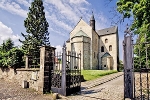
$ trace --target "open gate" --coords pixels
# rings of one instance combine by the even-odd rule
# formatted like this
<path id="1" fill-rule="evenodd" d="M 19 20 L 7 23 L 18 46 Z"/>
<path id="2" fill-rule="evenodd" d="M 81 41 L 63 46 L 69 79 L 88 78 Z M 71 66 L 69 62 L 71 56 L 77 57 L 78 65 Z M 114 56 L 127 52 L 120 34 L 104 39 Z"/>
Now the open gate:
<path id="1" fill-rule="evenodd" d="M 46 91 L 44 92 L 50 92 L 50 91 L 61 94 L 65 96 L 78 92 L 80 92 L 81 88 L 81 78 L 80 80 L 81 72 L 81 53 L 70 52 L 66 52 L 66 47 L 64 44 L 63 48 L 63 52 L 62 54 L 58 53 L 55 53 L 55 51 L 50 49 L 45 49 L 46 55 L 45 53 L 46 58 L 45 61 L 45 65 L 48 66 L 48 67 L 44 73 L 44 79 L 47 80 L 43 83 L 45 83 L 45 87 L 44 85 Z"/>
<path id="2" fill-rule="evenodd" d="M 123 44 L 123 51 L 124 73 L 124 99 L 127 98 L 129 98 L 133 100 L 149 100 L 150 98 L 150 87 L 149 89 L 150 82 L 150 78 L 149 80 L 150 74 L 150 69 L 148 65 L 148 59 L 147 44 L 149 44 L 149 43 L 145 41 L 146 42 L 141 43 L 136 42 L 136 44 L 133 44 L 133 35 L 129 29 L 128 27 L 127 30 L 125 32 Z M 145 56 L 144 60 L 141 57 L 141 52 L 144 52 L 140 50 L 140 47 L 138 50 L 139 52 L 137 56 L 137 52 L 135 57 L 134 50 L 134 46 L 138 46 L 139 45 L 145 45 L 145 49 L 144 54 L 145 52 Z M 143 64 L 142 61 L 144 61 L 145 62 Z M 146 36 L 145 34 L 145 38 L 146 40 Z M 136 65 L 135 63 L 136 60 Z"/>

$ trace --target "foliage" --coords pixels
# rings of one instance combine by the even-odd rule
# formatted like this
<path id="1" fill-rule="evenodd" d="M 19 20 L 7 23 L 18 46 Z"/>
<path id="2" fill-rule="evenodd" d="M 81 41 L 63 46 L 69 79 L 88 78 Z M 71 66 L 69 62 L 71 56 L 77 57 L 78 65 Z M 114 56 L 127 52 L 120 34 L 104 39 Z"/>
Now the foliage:
<path id="1" fill-rule="evenodd" d="M 137 62 L 137 66 L 138 65 L 140 61 L 143 67 L 144 66 L 146 65 L 145 61 L 146 63 L 146 45 L 144 44 L 143 43 L 147 41 L 148 43 L 150 40 L 150 0 L 118 0 L 117 5 L 117 9 L 119 12 L 120 13 L 125 17 L 123 18 L 127 18 L 132 17 L 134 19 L 132 24 L 131 26 L 131 30 L 136 34 L 138 34 L 138 38 L 136 42 L 138 45 L 137 44 L 134 48 L 135 55 L 138 56 L 134 59 L 139 61 L 137 61 L 135 61 L 135 65 L 136 63 Z M 150 47 L 150 44 L 147 44 L 148 50 L 147 48 L 148 52 L 150 52 L 149 45 Z M 148 53 L 148 59 L 150 59 L 150 53 Z"/>
<path id="2" fill-rule="evenodd" d="M 4 52 L 6 52 L 13 48 L 14 44 L 12 40 L 10 38 L 5 41 L 7 42 L 3 42 L 1 46 L 0 45 L 0 50 Z"/>
<path id="3" fill-rule="evenodd" d="M 34 57 L 35 58 L 39 58 L 40 54 L 39 52 L 40 52 L 39 50 L 40 46 L 46 45 L 50 45 L 49 39 L 48 35 L 49 36 L 48 28 L 49 26 L 48 22 L 46 21 L 44 9 L 43 2 L 42 0 L 35 0 L 31 3 L 31 7 L 29 7 L 28 17 L 24 20 L 24 25 L 26 29 L 27 34 L 25 34 L 21 33 L 25 40 L 20 40 L 21 43 L 23 43 L 22 47 L 25 53 L 26 54 Z"/>
<path id="4" fill-rule="evenodd" d="M 119 62 L 119 71 L 123 71 L 124 67 L 123 69 L 123 63 L 120 59 Z"/>
<path id="5" fill-rule="evenodd" d="M 2 42 L 4 43 L 0 46 L 0 66 L 3 67 L 8 67 L 9 66 L 17 68 L 22 66 L 21 65 L 23 64 L 23 62 L 22 56 L 24 55 L 23 50 L 20 49 L 16 47 L 14 47 L 13 41 L 11 39 L 7 39 L 9 40 L 6 40 L 6 42 Z"/>
<path id="6" fill-rule="evenodd" d="M 150 0 L 118 0 L 117 5 L 118 8 L 117 9 L 119 12 L 120 13 L 124 15 L 124 18 L 128 18 L 132 16 L 134 19 L 134 21 L 132 25 L 132 29 L 137 29 L 138 32 L 141 28 L 144 28 L 148 29 L 150 25 L 150 10 L 149 12 L 150 8 Z"/>
<path id="7" fill-rule="evenodd" d="M 82 70 L 81 73 L 84 77 L 84 79 L 88 81 L 88 80 L 92 80 L 100 77 L 114 73 L 118 72 L 117 71 L 111 70 Z"/>

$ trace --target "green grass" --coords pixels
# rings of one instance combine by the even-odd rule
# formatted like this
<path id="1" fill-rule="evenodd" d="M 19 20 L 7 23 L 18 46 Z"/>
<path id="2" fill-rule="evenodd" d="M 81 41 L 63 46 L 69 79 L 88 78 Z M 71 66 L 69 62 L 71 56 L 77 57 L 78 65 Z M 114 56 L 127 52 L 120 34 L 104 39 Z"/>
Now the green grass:
<path id="1" fill-rule="evenodd" d="M 81 73 L 84 77 L 84 78 L 86 81 L 95 79 L 100 77 L 114 73 L 117 73 L 117 71 L 109 70 L 82 70 Z"/>

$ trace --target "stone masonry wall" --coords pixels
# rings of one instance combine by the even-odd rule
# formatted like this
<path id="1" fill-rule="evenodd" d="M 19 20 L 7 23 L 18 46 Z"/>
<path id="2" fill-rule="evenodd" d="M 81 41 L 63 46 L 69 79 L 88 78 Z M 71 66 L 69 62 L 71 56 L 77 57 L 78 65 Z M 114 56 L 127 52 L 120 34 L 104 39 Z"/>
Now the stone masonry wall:
<path id="1" fill-rule="evenodd" d="M 98 40 L 99 38 L 97 33 L 93 30 L 92 31 L 92 39 L 93 37 L 92 42 L 92 56 L 91 54 L 92 60 L 92 66 L 91 66 L 93 70 L 96 69 L 98 69 Z"/>
<path id="2" fill-rule="evenodd" d="M 90 69 L 90 38 L 84 37 L 83 40 L 83 54 L 80 55 L 83 56 L 83 65 L 84 69 Z"/>
<path id="3" fill-rule="evenodd" d="M 100 61 L 100 62 L 99 62 L 102 68 L 102 64 L 100 63 L 102 62 L 101 58 L 107 51 L 113 58 L 112 57 L 113 65 L 113 70 L 117 70 L 117 63 L 118 51 L 118 47 L 117 40 L 118 42 L 117 34 L 109 34 L 111 35 L 101 36 L 100 39 L 100 44 L 99 42 L 100 46 L 99 44 L 100 48 L 100 51 L 99 49 L 100 55 L 99 57 Z M 104 52 L 101 52 L 101 46 L 104 46 Z M 109 46 L 112 45 L 112 51 L 109 51 Z M 105 43 L 105 39 L 108 39 L 108 43 Z"/>
<path id="4" fill-rule="evenodd" d="M 27 69 L 23 68 L 14 70 L 15 69 L 9 68 L 3 68 L 5 69 L 1 68 L 0 71 L 0 78 L 2 78 L 8 81 L 17 82 L 20 84 L 18 85 L 22 85 L 22 84 L 25 79 L 28 83 L 29 81 L 29 88 L 32 88 L 36 90 L 37 91 L 38 91 L 38 87 L 39 75 L 39 69 L 34 70 L 36 69 Z"/>

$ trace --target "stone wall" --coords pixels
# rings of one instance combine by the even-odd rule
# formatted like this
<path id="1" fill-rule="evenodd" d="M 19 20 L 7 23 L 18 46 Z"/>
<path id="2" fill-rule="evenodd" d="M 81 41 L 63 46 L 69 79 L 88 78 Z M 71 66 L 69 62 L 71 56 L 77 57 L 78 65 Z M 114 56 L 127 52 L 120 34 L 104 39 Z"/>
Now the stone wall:
<path id="1" fill-rule="evenodd" d="M 100 38 L 100 44 L 99 42 L 100 46 L 99 44 L 100 48 L 100 51 L 99 49 L 100 55 L 99 57 L 100 61 L 101 62 L 99 62 L 101 66 L 102 69 L 103 65 L 102 67 L 102 61 L 101 57 L 107 52 L 113 57 L 113 62 L 112 60 L 113 64 L 113 70 L 117 70 L 117 62 L 118 58 L 117 60 L 118 56 L 118 42 L 117 44 L 118 39 L 117 34 L 112 34 L 108 35 L 102 36 Z M 101 46 L 104 46 L 104 52 L 101 52 Z M 109 51 L 109 46 L 112 45 L 112 51 Z M 108 43 L 105 43 L 105 39 L 108 39 Z"/>
<path id="2" fill-rule="evenodd" d="M 92 39 L 93 37 L 92 41 L 92 45 L 93 43 L 92 48 L 92 55 L 91 53 L 92 61 L 91 59 L 92 63 L 92 67 L 91 65 L 92 68 L 90 68 L 94 70 L 99 69 L 98 66 L 98 49 L 99 49 L 98 45 L 99 37 L 97 33 L 93 30 L 92 31 Z"/>
<path id="3" fill-rule="evenodd" d="M 83 69 L 90 69 L 90 45 L 91 41 L 90 43 L 90 38 L 84 37 L 83 40 L 83 53 L 81 55 L 83 59 Z M 82 59 L 81 58 L 81 60 L 82 60 Z M 81 63 L 82 63 L 82 62 L 81 61 Z"/>
<path id="4" fill-rule="evenodd" d="M 37 91 L 38 91 L 38 87 L 39 77 L 39 69 L 27 69 L 23 68 L 14 70 L 15 69 L 9 68 L 1 68 L 0 71 L 0 78 L 2 78 L 8 81 L 17 82 L 20 84 L 18 85 L 22 85 L 22 84 L 24 80 L 28 82 L 29 82 L 29 88 L 32 88 L 36 90 Z"/>

